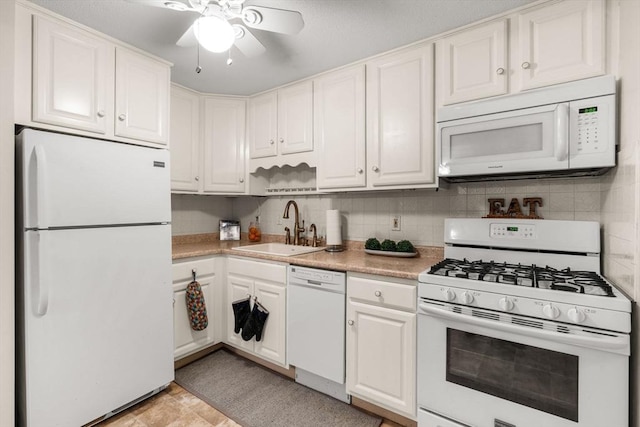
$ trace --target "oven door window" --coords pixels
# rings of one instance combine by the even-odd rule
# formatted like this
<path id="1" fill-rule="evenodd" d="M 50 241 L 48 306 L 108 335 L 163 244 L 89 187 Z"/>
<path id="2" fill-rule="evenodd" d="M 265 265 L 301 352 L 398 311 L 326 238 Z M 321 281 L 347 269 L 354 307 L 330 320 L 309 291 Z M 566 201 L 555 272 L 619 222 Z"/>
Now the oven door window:
<path id="1" fill-rule="evenodd" d="M 450 382 L 539 410 L 573 421 L 578 422 L 578 356 L 558 352 L 448 328 L 447 333 L 447 363 L 446 380 Z"/>

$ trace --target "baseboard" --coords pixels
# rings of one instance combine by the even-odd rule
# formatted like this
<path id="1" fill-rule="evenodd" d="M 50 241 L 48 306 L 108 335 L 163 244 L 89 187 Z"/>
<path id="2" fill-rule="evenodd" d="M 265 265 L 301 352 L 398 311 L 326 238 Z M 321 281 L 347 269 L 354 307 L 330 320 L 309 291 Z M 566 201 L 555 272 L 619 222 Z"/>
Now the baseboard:
<path id="1" fill-rule="evenodd" d="M 281 366 L 274 364 L 254 355 L 244 351 L 231 346 L 225 344 L 224 348 L 229 351 L 242 357 L 252 361 L 267 368 L 287 377 L 295 380 L 295 368 L 291 367 L 287 369 Z"/>
<path id="2" fill-rule="evenodd" d="M 217 343 L 203 349 L 197 352 L 184 357 L 180 359 L 174 361 L 174 371 L 189 364 L 203 357 L 224 347 L 226 345 L 223 343 Z"/>
<path id="3" fill-rule="evenodd" d="M 412 420 L 396 413 L 366 401 L 352 395 L 352 400 L 351 404 L 356 407 L 384 418 L 385 419 L 393 422 L 401 426 L 408 427 L 417 427 L 417 421 Z"/>

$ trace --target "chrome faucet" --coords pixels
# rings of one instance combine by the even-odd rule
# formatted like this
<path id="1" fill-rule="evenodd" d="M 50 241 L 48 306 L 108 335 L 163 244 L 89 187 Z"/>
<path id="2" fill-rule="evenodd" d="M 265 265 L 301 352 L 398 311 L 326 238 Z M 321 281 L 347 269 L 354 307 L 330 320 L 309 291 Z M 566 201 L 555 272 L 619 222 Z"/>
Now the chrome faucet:
<path id="1" fill-rule="evenodd" d="M 303 243 L 303 239 L 300 234 L 305 231 L 304 220 L 300 226 L 299 219 L 299 210 L 297 204 L 294 200 L 289 200 L 286 205 L 284 210 L 283 219 L 289 219 L 289 209 L 292 204 L 294 208 L 294 221 L 295 221 L 293 229 L 293 233 L 294 237 L 293 242 L 294 245 L 299 245 Z"/>

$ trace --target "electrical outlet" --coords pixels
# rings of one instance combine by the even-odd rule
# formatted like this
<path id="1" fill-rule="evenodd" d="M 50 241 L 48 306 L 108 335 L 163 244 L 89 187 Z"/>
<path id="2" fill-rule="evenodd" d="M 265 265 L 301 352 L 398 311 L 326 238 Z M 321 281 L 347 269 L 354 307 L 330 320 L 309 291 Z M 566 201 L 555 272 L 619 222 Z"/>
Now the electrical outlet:
<path id="1" fill-rule="evenodd" d="M 391 221 L 391 227 L 392 231 L 400 231 L 401 229 L 401 216 L 397 215 L 398 216 L 392 216 Z"/>

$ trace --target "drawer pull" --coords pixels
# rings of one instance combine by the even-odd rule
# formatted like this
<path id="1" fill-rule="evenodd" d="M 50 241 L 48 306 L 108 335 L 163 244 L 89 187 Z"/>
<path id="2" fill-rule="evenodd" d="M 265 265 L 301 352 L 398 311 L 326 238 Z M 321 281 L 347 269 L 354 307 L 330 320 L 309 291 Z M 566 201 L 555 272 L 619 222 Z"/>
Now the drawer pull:
<path id="1" fill-rule="evenodd" d="M 374 295 L 377 297 L 381 297 L 382 296 L 382 292 L 380 291 L 375 291 Z"/>

